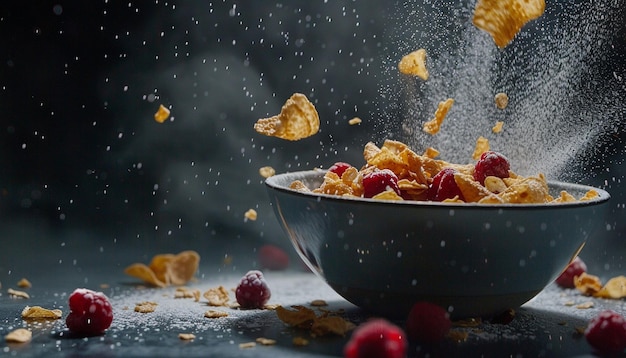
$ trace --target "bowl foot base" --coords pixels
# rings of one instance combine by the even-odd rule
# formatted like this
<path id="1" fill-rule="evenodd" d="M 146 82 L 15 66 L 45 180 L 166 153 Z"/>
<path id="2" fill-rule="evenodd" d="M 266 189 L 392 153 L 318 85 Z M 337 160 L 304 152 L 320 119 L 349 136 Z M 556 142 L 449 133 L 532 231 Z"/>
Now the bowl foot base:
<path id="1" fill-rule="evenodd" d="M 475 318 L 479 317 L 486 318 L 496 316 L 510 309 L 516 309 L 537 295 L 541 290 L 536 291 L 484 296 L 451 296 L 387 292 L 382 293 L 377 290 L 371 290 L 347 287 L 329 282 L 330 286 L 339 294 L 347 300 L 359 307 L 377 314 L 394 318 L 403 318 L 407 316 L 413 304 L 420 301 L 427 301 L 442 306 L 448 310 L 452 319 Z"/>

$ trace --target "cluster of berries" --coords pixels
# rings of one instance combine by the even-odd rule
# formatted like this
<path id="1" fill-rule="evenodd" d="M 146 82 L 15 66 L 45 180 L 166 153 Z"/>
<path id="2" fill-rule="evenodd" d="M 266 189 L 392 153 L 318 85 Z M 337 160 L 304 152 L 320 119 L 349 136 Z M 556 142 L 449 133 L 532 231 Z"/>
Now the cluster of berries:
<path id="1" fill-rule="evenodd" d="M 475 165 L 473 175 L 474 179 L 483 185 L 485 180 L 489 176 L 493 176 L 501 178 L 505 178 L 509 177 L 510 164 L 507 158 L 498 152 L 488 151 L 483 153 Z M 454 198 L 455 196 L 464 201 L 463 195 L 454 178 L 455 168 L 445 168 L 433 177 L 428 191 L 427 198 L 432 201 L 441 201 Z M 388 190 L 392 190 L 401 197 L 401 192 L 398 186 L 398 177 L 394 172 L 388 169 L 382 169 L 367 174 L 363 176 L 363 197 L 370 198 L 380 193 Z M 329 171 L 333 172 L 340 177 L 351 165 L 344 162 L 338 162 L 329 168 Z"/>

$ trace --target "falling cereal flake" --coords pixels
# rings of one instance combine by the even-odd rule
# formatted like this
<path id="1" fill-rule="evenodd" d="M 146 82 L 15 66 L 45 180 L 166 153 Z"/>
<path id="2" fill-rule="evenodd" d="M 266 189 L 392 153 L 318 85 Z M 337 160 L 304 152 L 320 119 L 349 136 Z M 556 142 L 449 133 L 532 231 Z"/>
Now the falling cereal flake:
<path id="1" fill-rule="evenodd" d="M 539 17 L 544 13 L 545 7 L 545 0 L 479 0 L 475 7 L 473 21 L 475 26 L 489 33 L 498 47 L 503 48 L 507 46 L 526 23 Z"/>
<path id="2" fill-rule="evenodd" d="M 353 118 L 348 121 L 349 125 L 357 125 L 363 122 L 362 121 L 359 117 L 355 117 Z"/>
<path id="3" fill-rule="evenodd" d="M 417 76 L 424 80 L 427 80 L 429 76 L 429 73 L 425 66 L 426 54 L 426 49 L 420 49 L 403 56 L 398 64 L 398 68 L 401 73 L 409 75 Z"/>
<path id="4" fill-rule="evenodd" d="M 502 121 L 497 121 L 493 127 L 492 128 L 492 132 L 495 133 L 500 133 L 502 131 L 504 122 Z"/>
<path id="5" fill-rule="evenodd" d="M 494 97 L 495 104 L 497 108 L 501 109 L 505 109 L 507 107 L 509 99 L 507 94 L 505 93 L 499 92 L 501 93 L 497 93 Z"/>
<path id="6" fill-rule="evenodd" d="M 170 110 L 161 104 L 159 107 L 158 111 L 154 114 L 154 118 L 156 122 L 161 123 L 165 122 L 169 117 L 170 115 Z"/>
<path id="7" fill-rule="evenodd" d="M 259 173 L 262 177 L 267 178 L 271 177 L 271 176 L 275 175 L 275 169 L 270 166 L 266 166 L 259 168 Z"/>
<path id="8" fill-rule="evenodd" d="M 22 278 L 19 282 L 18 280 L 17 286 L 23 288 L 31 288 L 32 286 L 31 282 L 25 278 Z"/>
<path id="9" fill-rule="evenodd" d="M 244 215 L 247 220 L 255 221 L 257 218 L 257 212 L 253 209 L 248 209 L 250 210 L 246 211 Z"/>
<path id="10" fill-rule="evenodd" d="M 304 94 L 298 93 L 294 93 L 286 102 L 283 106 L 279 115 L 260 119 L 254 124 L 254 128 L 257 132 L 265 135 L 294 141 L 309 137 L 315 134 L 319 131 L 320 122 L 318 113 L 315 107 Z"/>
<path id="11" fill-rule="evenodd" d="M 439 103 L 434 118 L 424 123 L 423 127 L 423 131 L 433 135 L 439 132 L 441 126 L 443 121 L 454 102 L 454 99 L 448 98 L 447 100 Z"/>
<path id="12" fill-rule="evenodd" d="M 473 153 L 472 157 L 474 160 L 478 160 L 483 153 L 490 150 L 490 147 L 488 139 L 484 137 L 481 136 L 477 139 L 475 149 Z"/>

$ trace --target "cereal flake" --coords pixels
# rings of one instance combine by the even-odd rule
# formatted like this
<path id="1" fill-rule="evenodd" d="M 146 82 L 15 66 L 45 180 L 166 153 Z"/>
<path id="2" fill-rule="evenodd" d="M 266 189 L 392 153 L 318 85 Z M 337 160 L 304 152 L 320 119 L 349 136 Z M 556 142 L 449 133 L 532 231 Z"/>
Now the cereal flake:
<path id="1" fill-rule="evenodd" d="M 474 25 L 490 34 L 498 47 L 503 48 L 507 46 L 526 23 L 541 16 L 544 12 L 545 8 L 545 0 L 479 0 L 476 5 L 474 12 L 473 23 Z"/>
<path id="2" fill-rule="evenodd" d="M 429 78 L 429 73 L 426 67 L 425 63 L 427 54 L 425 49 L 419 49 L 402 57 L 402 58 L 398 64 L 398 68 L 400 72 L 407 75 L 411 75 L 419 77 L 425 81 Z"/>
<path id="3" fill-rule="evenodd" d="M 319 116 L 314 106 L 305 95 L 298 93 L 294 93 L 286 102 L 283 106 L 279 115 L 267 118 L 260 119 L 255 123 L 254 128 L 258 133 L 283 139 L 294 141 L 306 138 L 316 134 L 319 130 L 320 123 Z"/>
<path id="4" fill-rule="evenodd" d="M 454 99 L 448 98 L 447 100 L 439 103 L 433 119 L 430 120 L 424 123 L 423 127 L 423 131 L 432 135 L 438 133 L 443 122 L 443 121 L 454 102 Z"/>
<path id="5" fill-rule="evenodd" d="M 170 110 L 163 105 L 161 104 L 158 109 L 156 113 L 154 114 L 154 118 L 156 122 L 161 123 L 165 122 L 169 117 L 170 115 Z"/>

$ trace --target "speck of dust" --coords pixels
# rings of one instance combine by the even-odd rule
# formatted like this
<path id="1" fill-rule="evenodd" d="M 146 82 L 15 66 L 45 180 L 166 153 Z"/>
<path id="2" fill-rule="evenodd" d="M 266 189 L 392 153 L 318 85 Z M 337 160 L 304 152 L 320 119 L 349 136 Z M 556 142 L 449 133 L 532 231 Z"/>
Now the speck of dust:
<path id="1" fill-rule="evenodd" d="M 626 87 L 622 54 L 611 46 L 616 39 L 625 17 L 621 2 L 597 4 L 593 2 L 550 2 L 542 17 L 528 23 L 506 48 L 499 49 L 488 34 L 472 25 L 473 5 L 469 3 L 451 8 L 447 2 L 432 2 L 428 7 L 416 0 L 408 0 L 390 11 L 386 35 L 389 45 L 383 61 L 386 74 L 382 76 L 379 133 L 386 136 L 393 135 L 406 142 L 418 152 L 432 146 L 440 151 L 441 158 L 450 162 L 470 163 L 476 140 L 482 135 L 489 140 L 491 149 L 506 154 L 515 172 L 524 175 L 543 173 L 550 179 L 580 181 L 585 179 L 606 165 L 606 155 L 622 154 L 623 148 L 615 149 L 613 153 L 603 153 L 603 147 L 619 129 L 619 123 L 626 113 L 622 100 L 626 94 Z M 397 59 L 418 48 L 427 48 L 427 60 L 430 76 L 426 82 L 397 72 Z M 422 124 L 433 117 L 438 103 L 452 97 L 455 101 L 438 134 L 430 135 L 422 132 Z M 495 107 L 494 96 L 500 92 L 507 93 L 510 100 L 505 110 Z M 504 127 L 501 133 L 493 133 L 491 129 L 497 121 L 504 121 Z"/>

